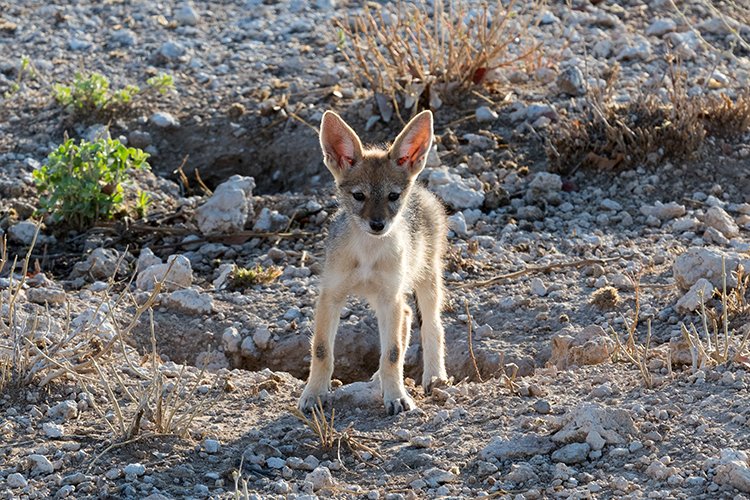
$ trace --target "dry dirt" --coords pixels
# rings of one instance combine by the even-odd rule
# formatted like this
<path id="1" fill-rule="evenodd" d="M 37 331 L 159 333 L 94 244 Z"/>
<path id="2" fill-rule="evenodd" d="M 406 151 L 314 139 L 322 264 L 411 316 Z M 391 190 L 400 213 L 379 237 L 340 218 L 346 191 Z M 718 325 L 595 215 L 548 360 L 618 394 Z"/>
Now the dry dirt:
<path id="1" fill-rule="evenodd" d="M 324 109 L 336 109 L 371 144 L 392 140 L 402 124 L 369 119 L 379 113 L 371 94 L 357 85 L 339 52 L 330 19 L 359 10 L 355 2 L 246 1 L 193 3 L 196 21 L 176 2 L 0 2 L 0 92 L 10 92 L 0 103 L 0 234 L 7 237 L 8 260 L 0 271 L 0 363 L 0 428 L 0 498 L 479 498 L 749 498 L 750 364 L 740 345 L 750 330 L 747 288 L 738 287 L 729 318 L 729 360 L 694 367 L 680 325 L 703 330 L 701 310 L 677 307 L 687 291 L 674 264 L 692 248 L 723 256 L 750 271 L 750 137 L 711 138 L 686 161 L 660 158 L 629 170 L 597 171 L 583 166 L 562 177 L 547 173 L 548 136 L 577 115 L 588 96 L 569 96 L 559 90 L 558 75 L 576 66 L 595 84 L 616 63 L 624 68 L 615 90 L 623 100 L 663 77 L 680 32 L 694 54 L 683 62 L 691 89 L 738 97 L 749 75 L 747 8 L 732 4 L 719 7 L 740 23 L 734 31 L 704 2 L 684 2 L 687 24 L 668 2 L 554 2 L 538 12 L 547 20 L 531 31 L 547 52 L 537 71 L 523 81 L 503 79 L 492 91 L 482 88 L 435 111 L 436 154 L 421 180 L 434 188 L 432 174 L 443 168 L 487 197 L 478 207 L 448 205 L 452 228 L 445 272 L 448 301 L 443 315 L 451 384 L 426 397 L 419 386 L 421 354 L 417 324 L 406 360 L 407 386 L 420 408 L 394 417 L 386 416 L 378 389 L 367 382 L 378 363 L 377 323 L 365 302 L 352 299 L 343 313 L 336 348 L 336 388 L 324 412 L 334 428 L 324 441 L 294 411 L 309 365 L 309 341 L 327 224 L 336 207 L 331 180 L 321 161 L 315 128 Z M 153 195 L 146 219 L 121 218 L 81 231 L 44 224 L 16 305 L 10 302 L 28 244 L 14 238 L 12 228 L 32 216 L 39 198 L 30 175 L 65 136 L 82 137 L 104 125 L 113 139 L 146 133 L 152 171 L 134 174 L 136 186 Z M 137 104 L 129 113 L 104 121 L 71 117 L 51 99 L 51 84 L 70 82 L 76 71 L 101 71 L 120 87 L 163 71 L 175 75 L 175 91 Z M 163 259 L 179 253 L 190 261 L 195 294 L 210 302 L 210 312 L 180 309 L 165 291 L 131 328 L 127 326 L 150 295 L 130 280 L 146 247 Z M 245 232 L 210 238 L 201 235 L 194 215 L 209 193 L 233 174 L 254 177 L 256 185 Z M 80 355 L 46 350 L 49 368 L 26 382 L 1 383 L 23 369 L 7 361 L 32 344 L 43 351 L 71 333 L 86 338 Z M 279 266 L 284 273 L 272 283 L 231 290 L 214 286 L 223 264 Z M 114 276 L 74 270 L 98 248 L 114 249 L 125 264 Z M 89 356 L 101 360 L 101 375 L 91 364 L 74 375 L 63 369 L 47 384 L 44 375 L 87 361 Z M 165 432 L 156 399 L 178 420 L 194 418 Z M 269 229 L 256 225 L 264 209 L 279 212 L 282 221 Z M 155 111 L 170 112 L 180 126 L 158 127 L 151 118 Z M 592 296 L 609 286 L 619 300 L 596 306 Z M 676 21 L 666 34 L 647 34 L 655 19 Z M 19 58 L 28 54 L 36 76 L 19 78 Z M 624 343 L 635 316 L 634 348 L 616 348 L 615 336 Z M 96 358 L 116 331 L 126 332 L 109 354 Z M 720 321 L 723 304 L 716 294 L 705 305 Z M 487 123 L 474 118 L 481 105 L 500 115 Z M 707 263 L 694 268 L 721 290 Z M 99 319 L 69 326 L 69 320 L 93 315 Z M 675 205 L 673 212 L 654 215 L 662 203 Z M 626 349 L 644 363 L 643 371 L 626 357 Z M 717 86 L 708 90 L 707 77 L 716 71 Z M 533 106 L 549 106 L 549 111 L 534 116 Z"/>

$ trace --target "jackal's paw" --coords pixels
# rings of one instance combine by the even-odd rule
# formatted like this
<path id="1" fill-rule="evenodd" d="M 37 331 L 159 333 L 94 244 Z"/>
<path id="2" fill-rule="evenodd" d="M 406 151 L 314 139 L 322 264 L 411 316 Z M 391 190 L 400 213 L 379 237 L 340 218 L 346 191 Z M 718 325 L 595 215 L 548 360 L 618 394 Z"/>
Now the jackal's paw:
<path id="1" fill-rule="evenodd" d="M 448 376 L 443 372 L 442 374 L 438 374 L 432 375 L 425 374 L 423 377 L 422 384 L 424 391 L 425 395 L 430 395 L 433 388 L 439 387 L 443 387 L 449 384 Z"/>
<path id="2" fill-rule="evenodd" d="M 404 393 L 392 398 L 384 397 L 385 407 L 388 415 L 396 415 L 404 411 L 408 411 L 417 407 L 411 397 L 410 397 Z"/>
<path id="3" fill-rule="evenodd" d="M 316 389 L 312 388 L 308 385 L 303 392 L 298 403 L 299 410 L 303 412 L 307 412 L 318 406 L 320 404 L 325 404 L 330 391 L 330 387 L 324 387 L 321 389 Z"/>

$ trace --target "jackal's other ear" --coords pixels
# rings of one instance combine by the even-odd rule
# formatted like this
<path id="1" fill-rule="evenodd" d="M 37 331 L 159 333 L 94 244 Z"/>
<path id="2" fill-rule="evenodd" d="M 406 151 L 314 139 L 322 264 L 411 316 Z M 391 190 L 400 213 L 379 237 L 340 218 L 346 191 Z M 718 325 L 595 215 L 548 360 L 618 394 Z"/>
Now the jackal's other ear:
<path id="1" fill-rule="evenodd" d="M 424 167 L 428 153 L 433 141 L 433 117 L 431 111 L 427 110 L 420 113 L 409 122 L 395 140 L 390 150 L 389 154 L 391 158 L 396 160 L 397 165 L 407 169 L 412 176 L 416 176 Z"/>
<path id="2" fill-rule="evenodd" d="M 355 132 L 335 113 L 330 111 L 326 111 L 323 116 L 320 129 L 320 142 L 323 153 L 325 163 L 328 168 L 336 177 L 354 164 L 362 158 L 363 150 L 360 140 Z"/>

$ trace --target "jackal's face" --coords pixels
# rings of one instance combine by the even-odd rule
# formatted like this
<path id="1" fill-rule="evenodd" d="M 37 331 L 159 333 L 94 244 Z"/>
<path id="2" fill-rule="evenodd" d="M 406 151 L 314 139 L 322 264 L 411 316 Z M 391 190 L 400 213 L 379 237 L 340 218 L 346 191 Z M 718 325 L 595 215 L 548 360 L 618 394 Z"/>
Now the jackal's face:
<path id="1" fill-rule="evenodd" d="M 432 115 L 430 111 L 424 111 L 411 120 L 388 149 L 365 149 L 356 133 L 335 113 L 326 111 L 321 122 L 320 138 L 325 164 L 335 177 L 341 209 L 348 213 L 362 230 L 373 235 L 382 236 L 388 233 L 406 205 L 414 181 L 423 168 L 433 139 Z"/>

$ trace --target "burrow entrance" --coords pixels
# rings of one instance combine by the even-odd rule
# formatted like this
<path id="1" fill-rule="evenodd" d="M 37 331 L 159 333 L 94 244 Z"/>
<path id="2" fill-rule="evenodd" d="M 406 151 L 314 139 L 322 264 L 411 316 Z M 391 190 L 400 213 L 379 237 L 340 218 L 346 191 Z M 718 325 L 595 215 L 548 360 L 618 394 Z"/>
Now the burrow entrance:
<path id="1" fill-rule="evenodd" d="M 235 174 L 255 177 L 257 195 L 277 195 L 284 192 L 309 193 L 331 186 L 332 180 L 322 162 L 317 133 L 311 128 L 293 120 L 275 124 L 255 115 L 243 117 L 237 124 L 221 117 L 196 123 L 186 123 L 178 128 L 151 130 L 158 153 L 153 164 L 156 173 L 164 177 L 175 177 L 174 171 L 187 155 L 183 171 L 192 180 L 196 169 L 202 179 L 211 189 Z M 237 323 L 237 311 L 244 309 L 252 313 L 255 308 L 272 307 L 275 315 L 282 316 L 285 310 L 296 305 L 295 296 L 284 291 L 272 301 L 260 300 L 241 307 L 226 303 L 217 306 L 226 310 L 201 318 L 163 310 L 155 313 L 155 329 L 159 351 L 175 362 L 198 366 L 220 362 L 223 331 Z M 377 370 L 380 354 L 379 335 L 374 314 L 364 304 L 353 307 L 353 313 L 362 320 L 355 325 L 342 325 L 337 335 L 335 377 L 346 383 L 368 379 Z M 272 346 L 267 349 L 239 349 L 225 354 L 229 367 L 256 371 L 266 368 L 276 371 L 285 371 L 301 379 L 307 379 L 309 364 L 309 337 L 312 331 L 286 332 L 274 331 Z M 451 328 L 446 323 L 446 337 L 448 348 L 448 370 L 457 379 L 474 376 L 475 369 L 469 356 L 463 327 Z M 419 326 L 413 325 L 412 345 L 406 355 L 405 375 L 420 381 L 422 369 L 422 353 L 419 341 Z M 481 374 L 490 376 L 499 369 L 500 357 L 479 355 L 477 361 Z M 382 140 L 393 136 L 401 125 L 394 123 L 366 135 L 371 139 Z M 142 351 L 150 351 L 150 331 L 143 325 L 136 334 L 136 342 Z M 284 250 L 308 243 L 283 241 L 279 244 Z M 243 339 L 251 335 L 256 325 L 246 324 Z M 358 129 L 362 131 L 364 124 L 357 124 L 357 118 L 344 117 Z M 267 253 L 269 242 L 260 243 L 258 254 Z M 203 270 L 199 281 L 212 279 L 210 272 Z M 258 298 L 250 292 L 248 297 Z"/>

